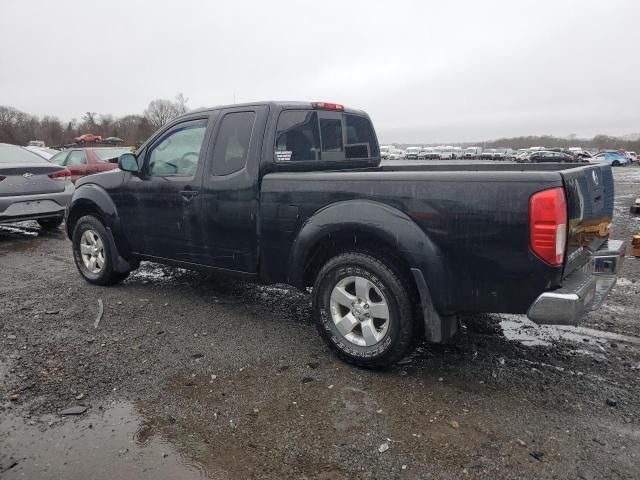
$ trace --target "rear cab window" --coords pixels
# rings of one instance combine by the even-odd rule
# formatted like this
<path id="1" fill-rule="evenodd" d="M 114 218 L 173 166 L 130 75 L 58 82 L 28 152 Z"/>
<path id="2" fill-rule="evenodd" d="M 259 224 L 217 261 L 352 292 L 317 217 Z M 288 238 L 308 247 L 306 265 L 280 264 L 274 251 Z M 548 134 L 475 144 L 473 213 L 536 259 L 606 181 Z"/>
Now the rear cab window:
<path id="1" fill-rule="evenodd" d="M 337 162 L 348 160 L 365 160 L 376 159 L 379 155 L 379 148 L 371 122 L 367 117 L 352 113 L 317 110 L 284 110 L 280 115 L 277 124 L 275 146 L 275 159 L 277 163 L 307 161 Z"/>

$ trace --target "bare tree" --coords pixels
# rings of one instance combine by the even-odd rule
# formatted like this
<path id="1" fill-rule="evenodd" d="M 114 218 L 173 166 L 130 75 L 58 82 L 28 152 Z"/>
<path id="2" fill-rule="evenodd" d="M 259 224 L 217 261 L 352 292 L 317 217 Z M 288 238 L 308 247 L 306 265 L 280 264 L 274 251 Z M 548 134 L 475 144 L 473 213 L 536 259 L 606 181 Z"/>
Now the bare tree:
<path id="1" fill-rule="evenodd" d="M 175 103 L 170 100 L 164 99 L 157 99 L 152 101 L 151 101 L 144 113 L 144 115 L 152 126 L 156 129 L 160 128 L 165 125 L 171 120 L 180 114 Z"/>
<path id="2" fill-rule="evenodd" d="M 176 95 L 175 100 L 177 111 L 178 111 L 180 115 L 188 112 L 189 108 L 188 110 L 187 104 L 188 100 L 181 92 Z"/>

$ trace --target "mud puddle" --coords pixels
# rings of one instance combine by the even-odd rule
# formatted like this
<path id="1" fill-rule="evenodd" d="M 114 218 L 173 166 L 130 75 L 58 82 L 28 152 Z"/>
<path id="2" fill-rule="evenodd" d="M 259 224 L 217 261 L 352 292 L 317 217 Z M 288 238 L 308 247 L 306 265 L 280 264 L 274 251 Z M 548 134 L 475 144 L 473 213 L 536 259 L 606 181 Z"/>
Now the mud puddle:
<path id="1" fill-rule="evenodd" d="M 532 322 L 522 315 L 501 315 L 500 325 L 506 338 L 512 341 L 516 341 L 528 346 L 547 346 L 559 341 L 572 342 L 584 345 L 591 345 L 599 348 L 611 343 L 618 343 L 634 345 L 640 345 L 640 337 L 619 334 L 611 332 L 589 328 L 557 325 L 537 325 Z"/>
<path id="2" fill-rule="evenodd" d="M 103 410 L 77 417 L 61 417 L 57 415 L 46 415 L 28 421 L 15 414 L 4 415 L 0 423 L 0 443 L 5 444 L 0 455 L 0 477 L 7 480 L 16 478 L 43 479 L 90 478 L 95 480 L 116 478 L 122 480 L 143 478 L 164 479 L 197 479 L 208 478 L 206 470 L 199 464 L 188 459 L 163 437 L 151 430 L 138 413 L 135 406 L 129 403 L 116 403 Z"/>

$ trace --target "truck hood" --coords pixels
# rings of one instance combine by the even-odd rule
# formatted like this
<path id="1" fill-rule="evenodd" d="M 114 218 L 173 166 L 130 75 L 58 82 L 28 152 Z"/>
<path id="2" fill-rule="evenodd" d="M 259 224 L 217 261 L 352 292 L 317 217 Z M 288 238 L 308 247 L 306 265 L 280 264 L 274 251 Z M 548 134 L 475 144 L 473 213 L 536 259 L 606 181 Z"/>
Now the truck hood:
<path id="1" fill-rule="evenodd" d="M 111 170 L 83 177 L 77 180 L 76 187 L 77 188 L 83 185 L 91 184 L 95 184 L 109 190 L 121 185 L 126 174 L 126 173 L 119 169 Z"/>

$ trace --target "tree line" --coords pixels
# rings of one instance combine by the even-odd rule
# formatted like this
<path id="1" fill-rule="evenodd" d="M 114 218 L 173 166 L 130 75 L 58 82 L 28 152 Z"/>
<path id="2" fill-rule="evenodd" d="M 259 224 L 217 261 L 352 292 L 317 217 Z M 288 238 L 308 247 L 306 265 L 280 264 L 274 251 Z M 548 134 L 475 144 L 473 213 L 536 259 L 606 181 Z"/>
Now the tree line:
<path id="1" fill-rule="evenodd" d="M 155 131 L 176 117 L 188 111 L 186 98 L 182 94 L 178 94 L 174 100 L 164 99 L 157 99 L 150 102 L 148 106 L 142 114 L 132 114 L 117 118 L 109 114 L 101 114 L 94 112 L 87 112 L 83 114 L 80 120 L 75 119 L 65 122 L 54 116 L 38 117 L 21 111 L 10 106 L 0 106 L 0 143 L 9 143 L 19 145 L 27 145 L 30 140 L 42 140 L 48 146 L 72 144 L 75 138 L 87 132 L 105 137 L 117 137 L 122 139 L 125 145 L 134 145 L 145 140 Z"/>
<path id="2" fill-rule="evenodd" d="M 109 114 L 99 114 L 95 112 L 86 112 L 79 120 L 73 119 L 67 123 L 54 116 L 45 116 L 41 118 L 18 110 L 9 106 L 0 106 L 0 143 L 9 143 L 26 146 L 30 140 L 43 140 L 48 147 L 73 143 L 73 139 L 87 132 L 105 137 L 120 137 L 126 145 L 134 145 L 145 140 L 155 131 L 176 117 L 188 111 L 187 104 L 188 100 L 180 93 L 173 99 L 158 99 L 151 101 L 142 114 L 134 114 L 116 118 Z M 579 147 L 598 150 L 613 149 L 622 149 L 640 153 L 640 135 L 634 139 L 627 139 L 606 135 L 598 135 L 588 139 L 581 139 L 573 135 L 567 138 L 547 135 L 543 136 L 526 136 L 506 138 L 483 142 L 456 144 L 462 147 L 476 145 L 486 148 L 510 148 L 517 149 L 541 146 L 549 148 L 554 147 L 568 148 Z"/>
<path id="3" fill-rule="evenodd" d="M 592 150 L 617 150 L 622 149 L 628 151 L 634 151 L 640 153 L 640 134 L 634 139 L 626 139 L 608 135 L 600 134 L 588 139 L 582 139 L 572 136 L 565 138 L 548 135 L 542 136 L 528 136 L 505 138 L 495 140 L 481 143 L 482 148 L 506 148 L 521 149 L 540 146 L 548 148 L 558 147 L 562 148 L 579 147 Z"/>

